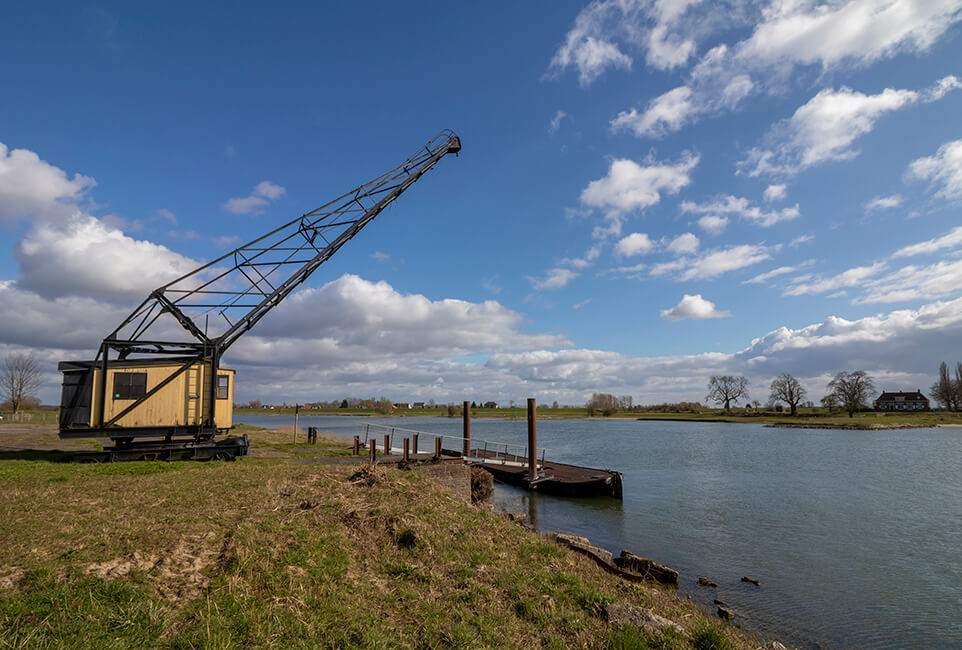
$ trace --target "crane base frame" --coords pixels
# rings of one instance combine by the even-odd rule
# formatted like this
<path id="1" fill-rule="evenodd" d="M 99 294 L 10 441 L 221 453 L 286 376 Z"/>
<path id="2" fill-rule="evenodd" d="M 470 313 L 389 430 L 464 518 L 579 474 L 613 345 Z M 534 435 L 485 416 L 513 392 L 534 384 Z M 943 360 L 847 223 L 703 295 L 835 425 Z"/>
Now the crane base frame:
<path id="1" fill-rule="evenodd" d="M 74 462 L 87 463 L 96 463 L 134 461 L 212 460 L 233 461 L 238 457 L 248 455 L 250 446 L 247 434 L 216 441 L 212 440 L 178 441 L 152 441 L 138 442 L 107 448 L 99 452 L 86 452 L 75 454 L 72 458 Z"/>

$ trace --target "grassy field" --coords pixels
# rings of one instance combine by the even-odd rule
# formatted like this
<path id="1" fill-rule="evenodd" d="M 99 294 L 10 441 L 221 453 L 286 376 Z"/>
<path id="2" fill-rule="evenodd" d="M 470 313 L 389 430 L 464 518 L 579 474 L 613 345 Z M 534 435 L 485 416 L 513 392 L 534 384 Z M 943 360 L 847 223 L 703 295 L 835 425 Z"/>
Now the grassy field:
<path id="1" fill-rule="evenodd" d="M 491 647 L 746 648 L 758 646 L 738 630 L 700 612 L 663 587 L 630 584 L 607 574 L 587 560 L 487 511 L 456 501 L 451 494 L 418 472 L 380 467 L 356 477 L 357 466 L 291 463 L 294 450 L 287 433 L 247 428 L 255 455 L 236 462 L 143 462 L 85 466 L 64 462 L 51 427 L 21 430 L 16 443 L 6 438 L 15 428 L 0 428 L 0 517 L 5 523 L 0 529 L 0 647 L 179 648 L 286 647 Z M 633 626 L 610 627 L 601 614 L 609 602 L 646 606 L 680 624 L 686 633 L 646 634 Z M 314 446 L 343 454 L 343 443 L 322 439 Z"/>
<path id="2" fill-rule="evenodd" d="M 0 412 L 0 425 L 12 423 L 49 423 L 56 424 L 58 420 L 58 408 L 55 407 L 45 408 L 39 409 L 31 409 L 22 411 L 16 414 L 9 412 Z"/>

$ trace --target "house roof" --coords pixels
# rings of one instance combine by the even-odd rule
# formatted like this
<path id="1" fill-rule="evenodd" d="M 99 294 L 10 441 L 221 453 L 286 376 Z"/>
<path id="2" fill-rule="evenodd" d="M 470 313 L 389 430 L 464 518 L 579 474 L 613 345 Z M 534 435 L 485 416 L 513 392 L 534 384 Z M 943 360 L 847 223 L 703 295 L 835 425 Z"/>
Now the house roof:
<path id="1" fill-rule="evenodd" d="M 880 396 L 877 398 L 878 400 L 887 399 L 895 399 L 900 397 L 904 399 L 927 400 L 927 399 L 919 390 L 914 392 L 882 392 Z"/>

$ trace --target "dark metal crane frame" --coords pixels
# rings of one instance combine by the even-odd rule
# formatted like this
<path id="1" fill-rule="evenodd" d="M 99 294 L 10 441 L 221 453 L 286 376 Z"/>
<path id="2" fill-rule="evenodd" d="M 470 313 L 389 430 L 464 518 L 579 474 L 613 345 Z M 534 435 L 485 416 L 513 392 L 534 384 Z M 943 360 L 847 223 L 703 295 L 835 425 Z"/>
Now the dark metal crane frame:
<path id="1" fill-rule="evenodd" d="M 278 304 L 446 154 L 460 152 L 460 138 L 446 129 L 392 170 L 153 291 L 110 335 L 103 339 L 94 363 L 101 369 L 101 381 L 93 398 L 99 406 L 99 417 L 91 426 L 114 438 L 136 435 L 151 435 L 150 431 L 123 429 L 117 422 L 152 398 L 159 390 L 200 362 L 207 369 L 204 389 L 209 391 L 200 425 L 179 427 L 176 434 L 209 437 L 216 433 L 215 414 L 218 369 L 224 352 Z M 180 365 L 174 372 L 105 422 L 108 367 L 133 355 L 137 358 L 152 357 Z M 183 329 L 190 335 L 184 340 Z"/>

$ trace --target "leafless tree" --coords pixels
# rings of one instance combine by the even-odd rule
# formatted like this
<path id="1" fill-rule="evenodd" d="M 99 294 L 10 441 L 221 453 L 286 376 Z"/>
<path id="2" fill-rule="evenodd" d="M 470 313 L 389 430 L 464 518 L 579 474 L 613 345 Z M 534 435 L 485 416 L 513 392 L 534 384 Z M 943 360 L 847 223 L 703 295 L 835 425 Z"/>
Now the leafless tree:
<path id="1" fill-rule="evenodd" d="M 16 414 L 22 409 L 26 402 L 41 385 L 41 373 L 39 365 L 33 355 L 21 354 L 11 354 L 5 357 L 0 378 L 0 387 L 14 414 Z"/>
<path id="2" fill-rule="evenodd" d="M 792 417 L 796 415 L 798 404 L 807 396 L 807 391 L 796 378 L 791 375 L 786 373 L 773 380 L 770 386 L 770 400 L 774 402 L 782 401 L 789 405 Z"/>
<path id="3" fill-rule="evenodd" d="M 833 413 L 839 404 L 837 396 L 833 393 L 830 393 L 821 399 L 821 403 L 824 408 L 828 409 L 829 413 Z"/>
<path id="4" fill-rule="evenodd" d="M 962 409 L 962 362 L 957 362 L 956 364 L 955 379 L 953 383 L 955 390 L 955 409 Z"/>
<path id="5" fill-rule="evenodd" d="M 952 380 L 947 364 L 942 362 L 939 369 L 939 380 L 931 387 L 930 391 L 934 399 L 945 408 L 952 410 L 956 410 L 959 405 L 959 395 L 957 382 Z"/>
<path id="6" fill-rule="evenodd" d="M 614 395 L 605 393 L 594 393 L 591 399 L 587 402 L 586 407 L 589 416 L 596 412 L 600 412 L 605 416 L 610 416 L 617 412 L 619 408 L 619 400 Z"/>
<path id="7" fill-rule="evenodd" d="M 719 403 L 723 403 L 726 413 L 730 413 L 730 405 L 732 401 L 742 397 L 748 398 L 748 380 L 743 376 L 736 377 L 732 376 L 711 376 L 708 388 L 709 391 L 705 401 Z"/>
<path id="8" fill-rule="evenodd" d="M 828 387 L 843 408 L 848 411 L 850 417 L 853 417 L 854 411 L 858 409 L 868 401 L 870 395 L 876 391 L 873 380 L 865 371 L 859 370 L 850 373 L 842 372 L 838 373 L 833 380 L 829 382 Z"/>

